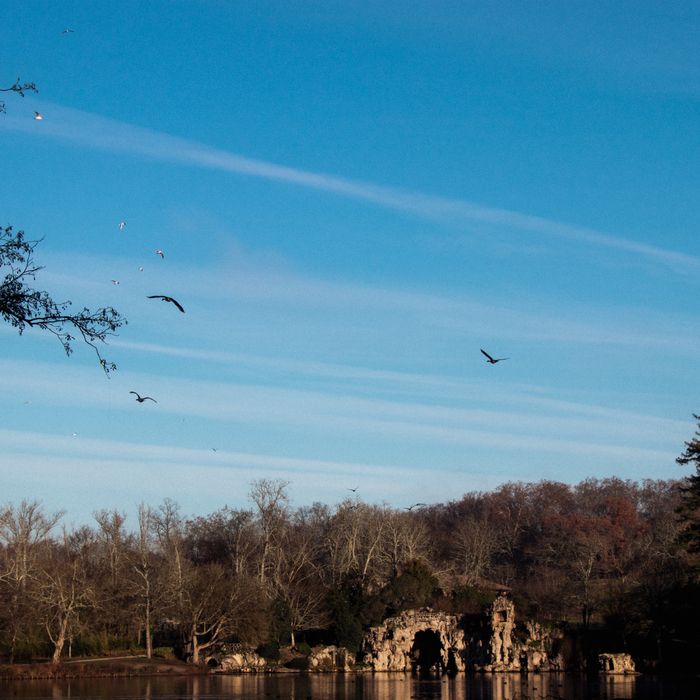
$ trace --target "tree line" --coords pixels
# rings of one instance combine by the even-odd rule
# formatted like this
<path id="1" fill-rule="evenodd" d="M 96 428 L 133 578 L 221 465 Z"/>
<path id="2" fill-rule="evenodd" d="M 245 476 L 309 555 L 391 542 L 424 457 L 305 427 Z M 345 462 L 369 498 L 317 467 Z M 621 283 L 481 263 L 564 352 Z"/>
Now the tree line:
<path id="1" fill-rule="evenodd" d="M 366 503 L 354 495 L 332 508 L 322 503 L 291 509 L 285 481 L 261 479 L 252 483 L 249 508 L 224 508 L 207 515 L 187 518 L 171 499 L 157 506 L 140 505 L 135 524 L 117 510 L 94 512 L 94 524 L 71 528 L 61 525 L 62 513 L 49 513 L 37 502 L 25 501 L 0 508 L 0 652 L 8 662 L 108 653 L 115 650 L 139 650 L 151 657 L 157 647 L 167 647 L 193 663 L 201 662 L 209 648 L 224 641 L 244 642 L 271 654 L 281 645 L 323 642 L 341 644 L 357 651 L 364 628 L 400 610 L 424 605 L 461 613 L 478 613 L 498 589 L 509 588 L 521 618 L 591 630 L 603 630 L 621 647 L 637 646 L 651 658 L 661 657 L 663 646 L 692 639 L 691 622 L 697 619 L 698 477 L 679 481 L 625 481 L 615 478 L 586 480 L 573 486 L 558 482 L 508 483 L 490 492 L 471 492 L 454 501 L 410 510 Z M 697 465 L 698 439 L 687 443 L 686 461 Z"/>

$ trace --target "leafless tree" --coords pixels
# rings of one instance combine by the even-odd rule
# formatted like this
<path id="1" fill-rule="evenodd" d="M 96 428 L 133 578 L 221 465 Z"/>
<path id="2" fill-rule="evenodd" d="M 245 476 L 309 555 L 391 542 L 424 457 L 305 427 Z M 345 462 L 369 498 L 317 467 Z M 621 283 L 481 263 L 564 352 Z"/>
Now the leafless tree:
<path id="1" fill-rule="evenodd" d="M 279 545 L 280 536 L 288 521 L 288 497 L 286 491 L 289 482 L 282 480 L 273 480 L 261 479 L 253 482 L 251 490 L 249 495 L 257 510 L 257 520 L 260 532 L 260 549 L 258 562 L 258 578 L 262 585 L 266 583 L 272 550 Z"/>
<path id="2" fill-rule="evenodd" d="M 84 559 L 84 552 L 76 538 L 71 539 L 64 531 L 63 544 L 45 548 L 38 577 L 38 585 L 36 591 L 36 600 L 41 611 L 42 620 L 48 636 L 53 645 L 52 664 L 59 663 L 66 641 L 71 635 L 80 610 L 94 606 L 95 602 L 94 591 L 90 583 Z"/>
<path id="3" fill-rule="evenodd" d="M 41 547 L 45 544 L 51 532 L 64 513 L 45 514 L 39 502 L 23 500 L 17 508 L 9 504 L 0 510 L 0 541 L 4 544 L 0 566 L 0 583 L 5 590 L 7 625 L 9 640 L 9 659 L 11 664 L 14 660 L 15 650 L 22 628 L 28 617 L 28 613 L 31 608 L 31 597 L 38 573 L 38 561 Z"/>

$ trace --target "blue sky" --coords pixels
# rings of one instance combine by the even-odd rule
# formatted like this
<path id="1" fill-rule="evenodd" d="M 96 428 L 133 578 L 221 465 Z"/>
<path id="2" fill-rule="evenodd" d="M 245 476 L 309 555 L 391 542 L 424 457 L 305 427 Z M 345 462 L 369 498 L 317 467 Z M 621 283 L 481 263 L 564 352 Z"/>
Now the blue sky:
<path id="1" fill-rule="evenodd" d="M 337 503 L 359 484 L 362 499 L 401 507 L 419 500 L 443 501 L 512 480 L 677 477 L 685 474 L 673 461 L 693 432 L 700 373 L 698 190 L 700 59 L 696 49 L 700 10 L 695 3 L 300 2 L 2 3 L 0 21 L 8 30 L 0 48 L 0 79 L 4 88 L 20 77 L 37 83 L 39 95 L 7 96 L 0 126 L 4 173 L 0 194 L 1 221 L 40 239 L 38 286 L 80 307 L 114 305 L 130 323 L 104 350 L 120 371 L 105 379 L 90 348 L 78 346 L 68 359 L 54 338 L 0 327 L 0 501 L 37 498 L 79 523 L 104 506 L 133 513 L 137 502 L 175 498 L 188 514 L 246 504 L 251 480 L 286 478 L 294 504 Z M 150 294 L 172 294 L 187 312 L 145 297 Z M 490 367 L 478 351 L 481 347 L 509 360 Z M 136 404 L 129 390 L 155 396 L 159 403 Z"/>

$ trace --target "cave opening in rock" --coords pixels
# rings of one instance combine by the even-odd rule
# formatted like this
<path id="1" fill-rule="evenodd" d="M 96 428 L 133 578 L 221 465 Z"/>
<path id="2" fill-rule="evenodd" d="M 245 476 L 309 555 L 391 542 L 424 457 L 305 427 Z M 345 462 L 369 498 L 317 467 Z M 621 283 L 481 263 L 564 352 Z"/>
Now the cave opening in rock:
<path id="1" fill-rule="evenodd" d="M 443 669 L 442 651 L 443 647 L 440 634 L 433 630 L 423 630 L 416 633 L 411 651 L 413 660 L 413 670 L 422 674 L 435 673 L 440 673 Z"/>

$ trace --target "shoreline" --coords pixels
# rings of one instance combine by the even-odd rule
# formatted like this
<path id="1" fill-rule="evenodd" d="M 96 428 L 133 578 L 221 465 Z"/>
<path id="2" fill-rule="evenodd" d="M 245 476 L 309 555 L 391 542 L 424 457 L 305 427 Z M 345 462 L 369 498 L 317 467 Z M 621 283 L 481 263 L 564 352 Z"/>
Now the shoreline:
<path id="1" fill-rule="evenodd" d="M 47 662 L 33 663 L 0 664 L 0 682 L 55 680 L 76 680 L 83 679 L 176 676 L 219 676 L 309 674 L 313 675 L 338 674 L 377 674 L 386 675 L 408 673 L 404 671 L 374 671 L 365 668 L 348 670 L 336 669 L 292 669 L 284 666 L 272 667 L 254 671 L 232 671 L 224 672 L 204 666 L 197 666 L 175 659 L 148 659 L 144 655 L 133 657 L 122 657 L 68 660 L 56 665 Z M 562 671 L 546 671 L 533 674 L 523 674 L 519 671 L 503 671 L 493 672 L 476 671 L 478 675 L 504 676 L 509 675 L 551 675 L 577 673 Z M 636 673 L 601 673 L 599 677 L 664 677 L 664 675 Z M 665 677 L 681 677 L 675 673 Z"/>

